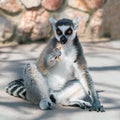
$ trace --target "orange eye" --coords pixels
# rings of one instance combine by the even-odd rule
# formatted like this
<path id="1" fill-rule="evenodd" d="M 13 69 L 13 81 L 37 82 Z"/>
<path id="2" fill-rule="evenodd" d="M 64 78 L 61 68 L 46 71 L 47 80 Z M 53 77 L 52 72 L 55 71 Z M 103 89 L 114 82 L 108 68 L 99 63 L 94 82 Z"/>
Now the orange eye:
<path id="1" fill-rule="evenodd" d="M 59 36 L 60 35 L 63 33 L 58 29 L 57 28 L 56 32 Z"/>
<path id="2" fill-rule="evenodd" d="M 70 30 L 68 30 L 67 33 L 70 34 L 73 32 Z"/>
<path id="3" fill-rule="evenodd" d="M 72 33 L 72 29 L 70 27 L 66 32 L 65 34 L 67 35 L 71 35 Z"/>

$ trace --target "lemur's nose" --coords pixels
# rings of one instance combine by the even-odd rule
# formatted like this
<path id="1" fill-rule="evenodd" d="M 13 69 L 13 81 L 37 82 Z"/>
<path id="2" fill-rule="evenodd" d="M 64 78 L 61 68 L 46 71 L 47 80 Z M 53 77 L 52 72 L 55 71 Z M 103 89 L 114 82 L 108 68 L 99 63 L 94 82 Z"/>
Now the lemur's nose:
<path id="1" fill-rule="evenodd" d="M 63 35 L 60 39 L 61 44 L 65 44 L 67 42 L 67 38 Z"/>

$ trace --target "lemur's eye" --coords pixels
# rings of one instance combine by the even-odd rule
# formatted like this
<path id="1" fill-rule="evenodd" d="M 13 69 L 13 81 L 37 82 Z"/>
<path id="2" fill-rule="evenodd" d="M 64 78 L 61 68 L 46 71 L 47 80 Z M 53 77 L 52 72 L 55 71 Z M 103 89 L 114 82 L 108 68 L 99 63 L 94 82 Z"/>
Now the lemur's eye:
<path id="1" fill-rule="evenodd" d="M 71 35 L 73 31 L 72 30 L 70 27 L 65 33 L 67 35 Z"/>
<path id="2" fill-rule="evenodd" d="M 61 35 L 62 33 L 60 29 L 57 29 L 56 32 L 58 35 Z"/>

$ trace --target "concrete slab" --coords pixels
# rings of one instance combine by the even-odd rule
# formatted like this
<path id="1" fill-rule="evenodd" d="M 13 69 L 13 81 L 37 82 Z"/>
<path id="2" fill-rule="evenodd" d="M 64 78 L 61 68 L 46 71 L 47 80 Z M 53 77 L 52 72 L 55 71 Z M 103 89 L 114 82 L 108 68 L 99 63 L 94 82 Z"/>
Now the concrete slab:
<path id="1" fill-rule="evenodd" d="M 41 111 L 38 106 L 32 104 L 19 98 L 13 97 L 4 92 L 4 87 L 11 81 L 22 77 L 22 70 L 25 63 L 29 61 L 34 62 L 39 55 L 42 49 L 44 48 L 45 44 L 43 43 L 32 44 L 26 45 L 13 45 L 7 46 L 9 45 L 0 46 L 0 120 L 62 120 L 80 120 L 78 119 L 85 120 L 116 120 L 120 120 L 120 40 L 116 41 L 107 42 L 99 43 L 82 43 L 84 51 L 88 64 L 90 71 L 95 82 L 96 90 L 101 91 L 100 95 L 100 99 L 106 110 L 107 111 L 103 113 L 91 112 L 84 110 L 79 109 L 81 108 L 67 107 L 62 107 L 58 106 L 55 110 L 50 111 L 50 110 L 45 111 Z"/>

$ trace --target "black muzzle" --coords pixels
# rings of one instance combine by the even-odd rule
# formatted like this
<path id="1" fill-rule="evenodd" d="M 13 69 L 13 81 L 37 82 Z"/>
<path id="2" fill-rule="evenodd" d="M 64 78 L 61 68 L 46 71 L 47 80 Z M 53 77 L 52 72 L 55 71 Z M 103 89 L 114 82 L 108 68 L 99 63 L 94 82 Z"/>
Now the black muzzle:
<path id="1" fill-rule="evenodd" d="M 60 43 L 63 44 L 65 44 L 67 42 L 67 38 L 64 36 L 63 35 L 60 39 Z"/>

